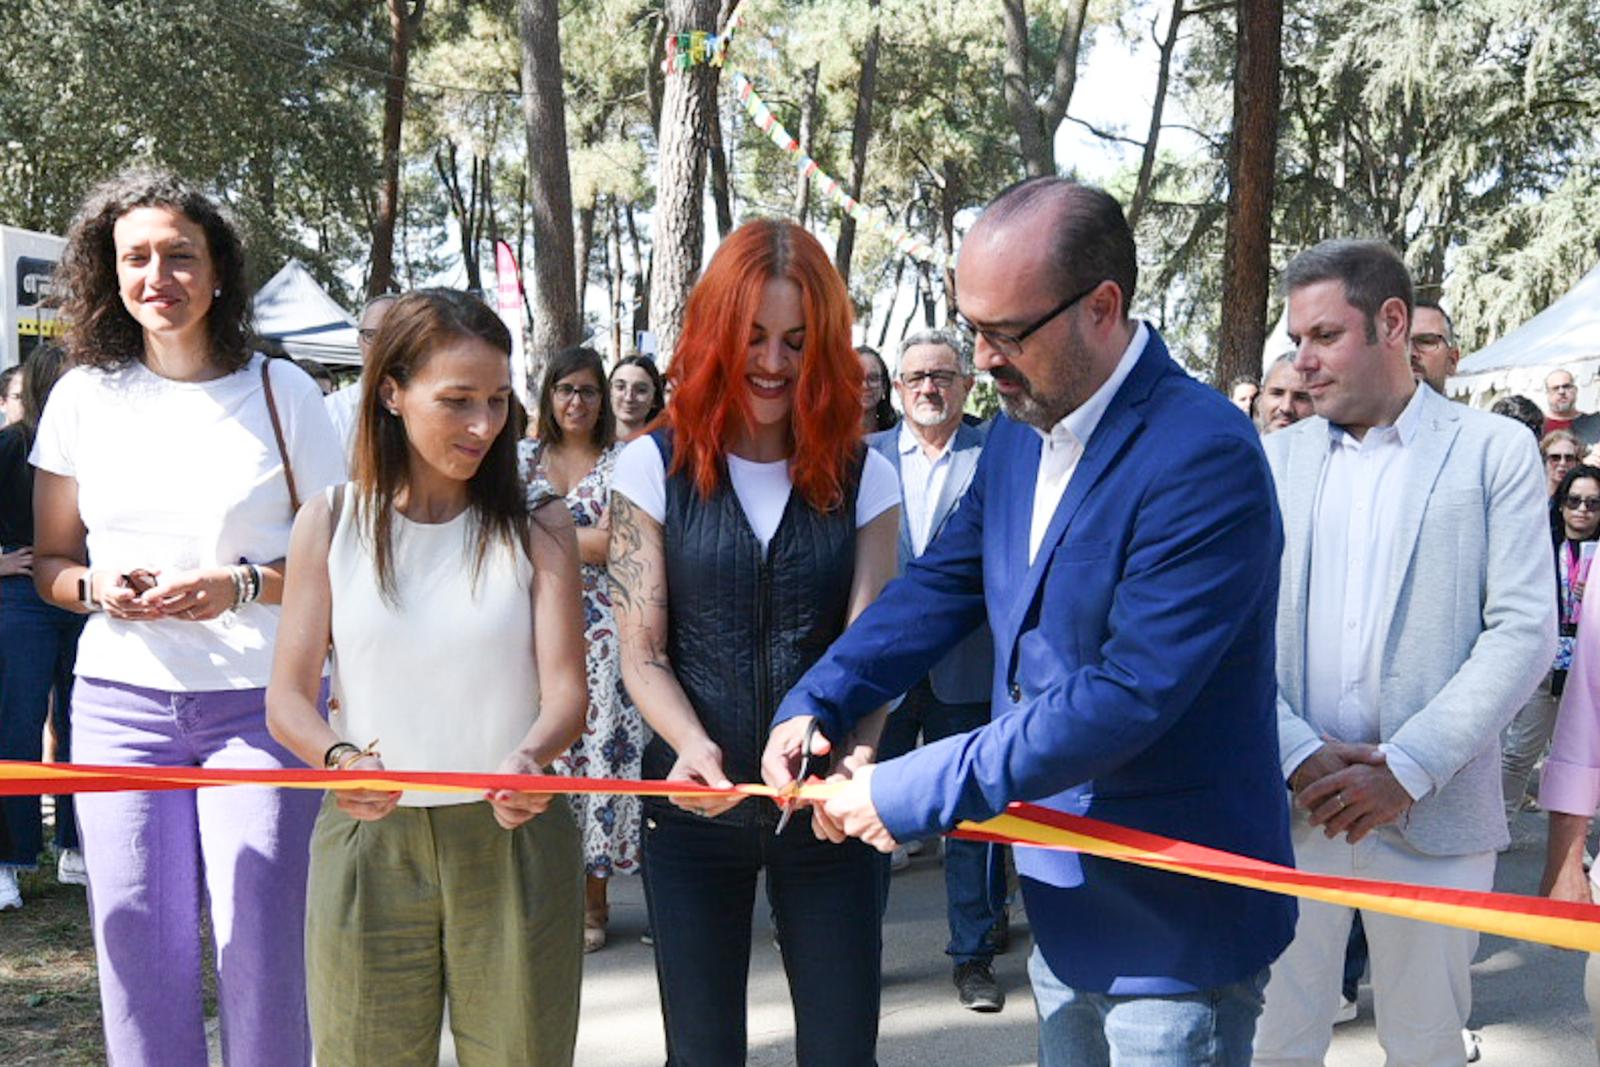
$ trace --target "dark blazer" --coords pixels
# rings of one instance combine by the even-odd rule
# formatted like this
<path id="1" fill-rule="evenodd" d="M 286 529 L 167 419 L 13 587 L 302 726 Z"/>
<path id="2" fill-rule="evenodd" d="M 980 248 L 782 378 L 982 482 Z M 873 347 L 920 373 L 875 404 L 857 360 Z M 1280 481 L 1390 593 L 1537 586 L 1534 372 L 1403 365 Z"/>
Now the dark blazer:
<path id="1" fill-rule="evenodd" d="M 992 637 L 986 624 L 981 624 L 933 666 L 928 675 L 930 687 L 938 700 L 948 704 L 989 702 L 993 684 Z M 950 446 L 950 467 L 939 498 L 935 503 L 928 544 L 932 544 L 957 509 L 973 478 L 988 430 L 988 425 L 973 426 L 964 422 L 958 426 Z M 902 502 L 904 498 L 900 448 L 901 426 L 867 436 L 868 445 L 889 459 L 902 479 Z M 902 503 L 898 543 L 899 573 L 903 574 L 908 563 L 916 557 L 907 511 Z"/>
<path id="2" fill-rule="evenodd" d="M 891 833 L 903 841 L 993 815 L 1020 799 L 1283 864 L 1292 863 L 1286 793 L 1278 764 L 1274 630 L 1282 534 L 1271 478 L 1253 425 L 1220 394 L 1183 373 L 1152 329 L 1147 345 L 1098 424 L 1031 565 L 1027 543 L 1042 439 L 1032 428 L 998 417 L 966 498 L 937 541 L 894 582 L 790 692 L 775 719 L 815 714 L 832 735 L 900 692 L 986 615 L 993 632 L 996 668 L 991 723 L 878 766 L 872 799 Z M 1018 847 L 1017 862 L 1035 940 L 1055 974 L 1076 989 L 1138 995 L 1217 987 L 1255 974 L 1275 959 L 1292 937 L 1296 911 L 1293 899 L 1074 854 Z"/>

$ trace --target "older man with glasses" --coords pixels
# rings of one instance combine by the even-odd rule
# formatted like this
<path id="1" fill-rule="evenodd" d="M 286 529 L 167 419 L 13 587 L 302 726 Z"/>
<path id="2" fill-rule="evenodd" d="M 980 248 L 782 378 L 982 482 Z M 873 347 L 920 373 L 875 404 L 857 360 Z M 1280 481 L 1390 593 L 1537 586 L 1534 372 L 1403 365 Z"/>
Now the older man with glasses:
<path id="1" fill-rule="evenodd" d="M 347 459 L 352 453 L 361 397 L 362 380 L 358 377 L 354 382 L 326 396 L 324 401 L 329 417 L 344 448 Z M 360 316 L 357 333 L 358 346 L 364 366 L 369 360 L 372 344 L 382 321 L 400 294 L 384 293 L 368 301 Z"/>
<path id="2" fill-rule="evenodd" d="M 901 573 L 910 561 L 922 555 L 960 505 L 977 467 L 987 428 L 965 424 L 962 408 L 974 381 L 970 350 L 958 334 L 947 330 L 926 330 L 908 335 L 900 344 L 894 387 L 906 416 L 899 426 L 871 435 L 867 441 L 895 465 L 903 492 L 898 554 Z M 1001 1011 L 1005 997 L 993 973 L 992 959 L 1004 931 L 1005 876 L 1002 849 L 982 843 L 947 839 L 945 873 L 950 938 L 946 951 L 954 963 L 953 979 L 961 1006 L 977 1012 Z M 919 736 L 928 743 L 973 730 L 989 721 L 993 663 L 989 629 L 982 625 L 932 667 L 889 717 L 880 740 L 879 759 L 894 758 L 914 750 Z"/>

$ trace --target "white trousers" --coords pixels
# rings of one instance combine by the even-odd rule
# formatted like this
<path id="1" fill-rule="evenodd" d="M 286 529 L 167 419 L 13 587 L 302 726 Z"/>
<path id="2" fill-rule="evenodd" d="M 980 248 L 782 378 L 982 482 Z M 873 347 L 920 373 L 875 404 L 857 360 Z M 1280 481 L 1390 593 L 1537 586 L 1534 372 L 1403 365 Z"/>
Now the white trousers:
<path id="1" fill-rule="evenodd" d="M 1471 1011 L 1470 965 L 1479 940 L 1475 932 L 1361 911 L 1369 947 L 1377 1029 L 1387 1067 L 1461 1067 L 1466 1059 L 1461 1033 Z M 1343 962 L 1354 909 L 1301 899 L 1295 938 L 1272 968 L 1255 1044 L 1254 1067 L 1322 1067 L 1332 1036 L 1333 1020 L 1339 1005 Z M 1409 847 L 1395 830 L 1384 828 L 1352 846 L 1343 835 L 1330 841 L 1296 808 L 1292 825 L 1296 864 L 1301 869 L 1322 874 L 1404 882 L 1479 891 L 1492 890 L 1495 861 L 1494 852 L 1442 857 L 1425 855 Z"/>

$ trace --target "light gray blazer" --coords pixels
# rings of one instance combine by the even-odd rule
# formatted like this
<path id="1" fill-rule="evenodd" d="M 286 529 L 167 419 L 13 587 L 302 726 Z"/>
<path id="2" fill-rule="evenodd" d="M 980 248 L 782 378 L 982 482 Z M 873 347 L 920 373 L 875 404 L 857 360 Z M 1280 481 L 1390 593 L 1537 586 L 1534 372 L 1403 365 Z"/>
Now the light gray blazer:
<path id="1" fill-rule="evenodd" d="M 1396 557 L 1386 562 L 1388 601 L 1381 631 L 1380 735 L 1416 759 L 1435 784 L 1397 828 L 1411 846 L 1430 855 L 1460 855 L 1499 849 L 1509 842 L 1500 785 L 1499 736 L 1548 670 L 1556 645 L 1554 578 L 1544 478 L 1536 444 L 1523 424 L 1450 402 L 1423 387 L 1424 396 L 1401 514 Z M 1314 510 L 1330 445 L 1329 421 L 1316 416 L 1263 439 L 1275 481 L 1286 536 L 1276 630 L 1280 751 L 1287 753 L 1316 736 L 1305 714 L 1306 625 Z"/>
<path id="2" fill-rule="evenodd" d="M 934 665 L 929 674 L 929 683 L 935 697 L 946 704 L 990 702 L 993 690 L 994 659 L 992 635 L 985 621 Z M 951 444 L 951 465 L 933 512 L 929 540 L 930 545 L 956 510 L 970 485 L 987 435 L 990 423 L 974 426 L 963 422 L 957 428 Z M 869 435 L 867 443 L 889 459 L 895 468 L 897 476 L 901 476 L 901 457 L 898 444 L 902 427 L 898 426 Z M 898 545 L 898 574 L 903 574 L 908 562 L 916 556 L 905 510 L 902 506 Z"/>

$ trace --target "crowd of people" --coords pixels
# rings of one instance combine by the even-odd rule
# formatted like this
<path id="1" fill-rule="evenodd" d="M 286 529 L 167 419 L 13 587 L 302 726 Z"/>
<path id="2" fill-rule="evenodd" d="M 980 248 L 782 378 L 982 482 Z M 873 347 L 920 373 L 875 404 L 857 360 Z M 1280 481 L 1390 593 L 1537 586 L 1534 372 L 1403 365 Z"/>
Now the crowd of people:
<path id="1" fill-rule="evenodd" d="M 548 355 L 533 411 L 516 400 L 507 327 L 475 296 L 437 288 L 378 297 L 360 315 L 361 378 L 340 390 L 255 349 L 239 231 L 215 202 L 172 173 L 136 168 L 95 188 L 74 221 L 58 275 L 67 335 L 0 379 L 0 759 L 60 758 L 108 764 L 523 773 L 773 785 L 779 803 L 715 795 L 655 797 L 238 788 L 60 797 L 55 816 L 58 879 L 89 885 L 108 1059 L 119 1064 L 205 1064 L 201 914 L 208 911 L 227 1064 L 435 1063 L 446 1008 L 462 1063 L 564 1065 L 574 1057 L 583 955 L 606 945 L 610 879 L 642 875 L 670 1064 L 742 1064 L 753 915 L 761 877 L 790 985 L 799 1064 L 874 1064 L 892 853 L 1022 800 L 1316 872 L 1484 890 L 1547 747 L 1538 803 L 1551 813 L 1545 893 L 1590 902 L 1583 846 L 1600 791 L 1600 599 L 1582 595 L 1600 533 L 1600 417 L 1580 414 L 1573 375 L 1556 371 L 1529 427 L 1443 398 L 1460 353 L 1445 309 L 1416 299 L 1404 263 L 1381 242 L 1331 240 L 1297 255 L 1284 274 L 1291 348 L 1220 396 L 1177 367 L 1154 326 L 1131 316 L 1139 258 L 1120 206 L 1104 192 L 1056 177 L 1019 182 L 991 203 L 968 234 L 957 269 L 958 327 L 909 333 L 894 356 L 853 346 L 850 296 L 817 238 L 786 220 L 747 221 L 720 244 L 692 292 L 670 369 L 577 346 Z M 1028 913 L 1041 1063 L 1319 1064 L 1369 967 L 1380 1043 L 1396 1067 L 1465 1063 L 1475 934 L 1087 857 L 948 839 L 943 855 L 952 982 L 962 1008 L 1001 1011 L 992 958 L 1009 943 L 1009 865 Z M 0 912 L 23 905 L 16 877 L 44 852 L 39 798 L 8 798 L 0 825 Z M 981 424 L 964 413 L 978 369 L 992 376 L 1004 414 Z M 792 787 L 807 776 L 838 783 L 829 801 L 801 802 Z M 1205 490 L 1171 507 L 1173 469 Z"/>

